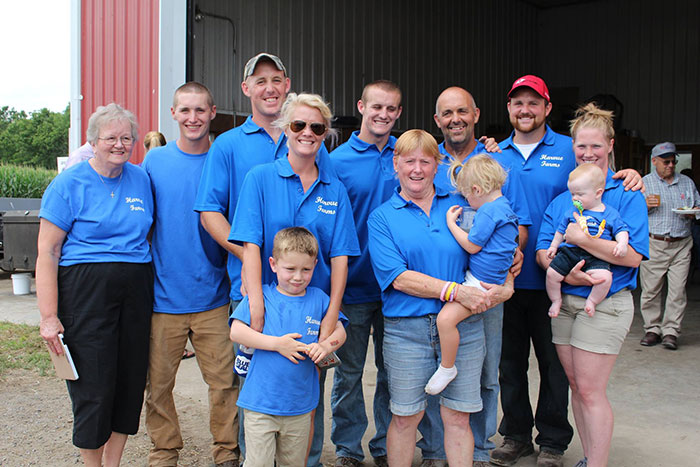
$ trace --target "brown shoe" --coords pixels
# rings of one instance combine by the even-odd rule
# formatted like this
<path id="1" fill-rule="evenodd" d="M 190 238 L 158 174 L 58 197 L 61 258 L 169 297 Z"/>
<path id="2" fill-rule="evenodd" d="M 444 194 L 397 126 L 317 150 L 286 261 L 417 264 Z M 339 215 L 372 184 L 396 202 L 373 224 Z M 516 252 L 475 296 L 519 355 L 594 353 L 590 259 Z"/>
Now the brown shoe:
<path id="1" fill-rule="evenodd" d="M 489 463 L 491 462 L 483 461 L 473 461 L 473 467 L 492 467 L 492 464 Z"/>
<path id="2" fill-rule="evenodd" d="M 348 457 L 337 457 L 335 463 L 335 467 L 358 467 L 362 466 L 362 462 L 361 461 L 354 458 Z"/>
<path id="3" fill-rule="evenodd" d="M 541 448 L 537 461 L 537 467 L 563 467 L 563 454 L 562 454 L 547 450 L 542 450 Z"/>
<path id="4" fill-rule="evenodd" d="M 661 342 L 661 338 L 658 334 L 651 332 L 647 332 L 641 340 L 639 345 L 646 346 L 654 346 L 660 343 Z"/>
<path id="5" fill-rule="evenodd" d="M 662 342 L 662 346 L 667 349 L 672 350 L 677 350 L 677 337 L 673 335 L 665 335 L 663 338 Z"/>
<path id="6" fill-rule="evenodd" d="M 534 450 L 532 443 L 526 443 L 506 438 L 501 446 L 493 450 L 490 455 L 491 457 L 491 463 L 500 466 L 511 466 L 515 464 L 519 458 L 533 454 Z"/>

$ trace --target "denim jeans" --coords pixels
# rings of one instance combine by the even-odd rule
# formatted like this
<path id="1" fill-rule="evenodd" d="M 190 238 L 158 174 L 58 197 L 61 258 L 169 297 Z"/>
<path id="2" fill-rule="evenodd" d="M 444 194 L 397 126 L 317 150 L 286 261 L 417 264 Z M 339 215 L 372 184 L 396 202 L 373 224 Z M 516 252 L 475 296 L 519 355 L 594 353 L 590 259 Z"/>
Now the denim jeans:
<path id="1" fill-rule="evenodd" d="M 483 313 L 483 317 L 486 351 L 481 376 L 481 386 L 480 390 L 483 407 L 481 411 L 470 415 L 470 424 L 474 438 L 474 449 L 473 460 L 489 462 L 490 457 L 490 450 L 495 449 L 495 444 L 489 439 L 496 434 L 498 419 L 498 398 L 499 390 L 498 371 L 501 354 L 503 317 L 503 304 L 499 304 Z"/>
<path id="2" fill-rule="evenodd" d="M 391 418 L 388 387 L 382 352 L 383 346 L 383 318 L 380 301 L 360 304 L 347 304 L 343 306 L 343 313 L 348 317 L 349 323 L 346 328 L 347 340 L 337 352 L 342 364 L 335 369 L 334 383 L 331 398 L 333 417 L 331 433 L 331 440 L 335 444 L 337 457 L 349 457 L 362 461 L 364 457 L 361 441 L 368 425 L 363 392 L 362 379 L 366 359 L 370 330 L 374 328 L 373 334 L 375 365 L 377 369 L 376 386 L 373 403 L 373 413 L 376 433 L 369 442 L 369 451 L 373 457 L 386 456 L 386 432 Z"/>
<path id="3" fill-rule="evenodd" d="M 499 380 L 501 389 L 501 402 L 503 414 L 498 431 L 505 438 L 527 443 L 531 443 L 533 424 L 539 432 L 534 442 L 542 448 L 557 452 L 565 452 L 573 436 L 573 429 L 568 422 L 568 380 L 561 365 L 552 340 L 551 321 L 548 315 L 548 309 L 551 304 L 545 290 L 516 289 L 514 295 L 504 305 L 502 349 Z M 540 385 L 537 405 L 534 418 L 528 392 L 528 371 L 531 340 L 537 358 L 540 377 Z"/>

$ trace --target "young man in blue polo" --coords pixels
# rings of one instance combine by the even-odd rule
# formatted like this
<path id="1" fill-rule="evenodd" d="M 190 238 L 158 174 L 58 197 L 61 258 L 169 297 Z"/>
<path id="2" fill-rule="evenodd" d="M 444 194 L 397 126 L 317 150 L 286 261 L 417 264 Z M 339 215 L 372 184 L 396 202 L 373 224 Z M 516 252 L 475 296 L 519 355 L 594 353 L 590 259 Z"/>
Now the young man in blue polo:
<path id="1" fill-rule="evenodd" d="M 287 154 L 286 138 L 283 132 L 272 123 L 279 118 L 281 108 L 291 87 L 291 82 L 285 66 L 277 56 L 264 52 L 254 56 L 246 63 L 241 87 L 243 92 L 250 100 L 252 113 L 242 125 L 219 135 L 211 147 L 204 169 L 194 208 L 199 213 L 202 225 L 217 243 L 228 251 L 228 274 L 231 282 L 230 298 L 233 309 L 243 299 L 241 284 L 242 247 L 228 241 L 241 187 L 248 172 L 255 166 L 273 162 Z M 323 432 L 319 430 L 321 434 L 315 438 L 309 466 L 316 467 L 320 458 Z M 330 166 L 327 152 L 324 145 L 320 152 L 318 164 Z M 241 427 L 240 443 L 241 453 L 245 457 L 244 431 Z M 323 411 L 319 410 L 316 422 L 322 423 Z M 242 416 L 239 422 L 242 428 L 244 422 Z"/>
<path id="2" fill-rule="evenodd" d="M 548 311 L 551 304 L 545 290 L 545 271 L 538 266 L 536 260 L 536 244 L 544 212 L 551 201 L 567 189 L 568 174 L 576 167 L 571 138 L 554 132 L 545 122 L 552 109 L 552 105 L 548 88 L 542 79 L 533 75 L 526 75 L 515 80 L 508 94 L 507 108 L 513 129 L 511 136 L 500 143 L 502 153 L 494 156 L 512 172 L 518 170 L 523 185 L 528 187 L 525 193 L 532 223 L 529 230 L 522 271 L 515 281 L 515 294 L 504 305 L 502 350 L 499 377 L 503 415 L 498 431 L 505 438 L 502 446 L 491 451 L 491 463 L 503 466 L 514 465 L 519 458 L 533 454 L 532 433 L 533 424 L 539 431 L 535 441 L 540 447 L 537 463 L 538 467 L 558 467 L 563 465 L 563 454 L 573 437 L 573 430 L 568 421 L 568 382 L 552 342 L 551 326 Z M 534 417 L 528 394 L 528 367 L 531 341 L 535 348 L 540 376 L 540 389 Z M 625 189 L 639 189 L 641 177 L 632 168 L 615 173 L 614 178 L 624 178 Z M 582 261 L 571 273 L 590 280 L 589 276 L 581 272 Z"/>
<path id="3" fill-rule="evenodd" d="M 202 375 L 209 388 L 210 429 L 213 437 L 212 453 L 216 466 L 234 467 L 238 465 L 238 426 L 236 404 L 238 389 L 232 370 L 233 360 L 233 347 L 228 337 L 227 323 L 229 299 L 229 287 L 226 272 L 226 252 L 201 228 L 198 214 L 191 209 L 196 195 L 201 173 L 209 150 L 209 128 L 217 112 L 211 94 L 205 86 L 192 81 L 176 89 L 171 112 L 179 127 L 179 137 L 165 146 L 152 149 L 146 156 L 143 167 L 149 175 L 156 205 L 152 242 L 153 262 L 155 272 L 154 301 L 150 343 L 149 374 L 146 390 L 146 426 L 153 444 L 149 456 L 149 466 L 176 465 L 183 444 L 172 393 L 177 372 L 188 337 L 192 341 Z"/>

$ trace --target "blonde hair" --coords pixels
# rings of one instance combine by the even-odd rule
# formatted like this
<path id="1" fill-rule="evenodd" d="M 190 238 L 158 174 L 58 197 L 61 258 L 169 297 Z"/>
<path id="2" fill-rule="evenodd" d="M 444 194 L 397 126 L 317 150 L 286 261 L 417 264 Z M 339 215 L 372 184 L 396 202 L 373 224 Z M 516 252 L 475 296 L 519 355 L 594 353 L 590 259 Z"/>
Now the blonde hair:
<path id="1" fill-rule="evenodd" d="M 315 259 L 318 255 L 318 243 L 314 235 L 307 229 L 303 227 L 290 227 L 278 231 L 274 237 L 272 255 L 275 259 L 279 259 L 283 255 L 291 252 L 295 252 L 308 255 Z"/>
<path id="2" fill-rule="evenodd" d="M 578 166 L 569 174 L 568 183 L 583 178 L 588 178 L 594 189 L 605 188 L 606 180 L 606 175 L 597 165 L 590 163 L 585 163 Z"/>
<path id="3" fill-rule="evenodd" d="M 293 93 L 289 93 L 281 109 L 280 118 L 273 122 L 273 125 L 285 131 L 291 123 L 293 114 L 296 109 L 301 106 L 306 106 L 318 110 L 321 114 L 325 125 L 327 129 L 326 137 L 330 136 L 333 141 L 336 138 L 338 133 L 336 129 L 331 128 L 331 121 L 333 116 L 328 103 L 326 103 L 320 95 L 316 94 L 303 93 L 299 94 Z"/>
<path id="4" fill-rule="evenodd" d="M 439 164 L 441 158 L 440 155 L 438 145 L 434 137 L 425 131 L 418 129 L 413 129 L 407 131 L 401 135 L 395 143 L 394 158 L 413 151 L 418 150 L 427 155 L 434 157 Z"/>
<path id="5" fill-rule="evenodd" d="M 151 149 L 155 147 L 163 146 L 166 144 L 166 140 L 163 134 L 157 131 L 149 131 L 144 137 L 143 144 L 147 152 Z"/>
<path id="6" fill-rule="evenodd" d="M 485 193 L 489 193 L 502 187 L 505 182 L 507 175 L 505 171 L 497 161 L 487 154 L 479 154 L 469 158 L 463 165 L 459 160 L 454 160 L 451 164 L 448 173 L 451 182 L 459 191 L 462 195 L 466 197 L 467 193 L 471 193 L 472 187 L 475 185 L 481 188 Z"/>
<path id="7" fill-rule="evenodd" d="M 580 107 L 576 110 L 574 119 L 570 121 L 570 133 L 573 140 L 575 141 L 578 131 L 584 128 L 589 128 L 598 129 L 608 140 L 612 140 L 615 136 L 613 121 L 614 116 L 613 112 L 599 108 L 596 104 L 591 102 Z M 608 164 L 611 169 L 615 171 L 614 151 L 612 148 L 608 158 Z"/>

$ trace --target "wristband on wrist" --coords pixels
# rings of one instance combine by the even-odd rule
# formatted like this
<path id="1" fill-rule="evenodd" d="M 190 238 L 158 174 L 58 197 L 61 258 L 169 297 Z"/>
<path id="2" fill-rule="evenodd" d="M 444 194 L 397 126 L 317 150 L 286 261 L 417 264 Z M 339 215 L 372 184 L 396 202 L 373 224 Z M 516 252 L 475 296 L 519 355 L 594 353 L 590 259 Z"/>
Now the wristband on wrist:
<path id="1" fill-rule="evenodd" d="M 452 300 L 454 299 L 450 298 L 453 291 L 456 285 L 457 285 L 456 282 L 450 282 L 446 292 L 445 297 L 446 301 L 454 301 Z"/>
<path id="2" fill-rule="evenodd" d="M 459 284 L 455 283 L 455 286 L 450 297 L 450 302 L 451 302 L 455 301 L 456 297 L 457 297 Z"/>
<path id="3" fill-rule="evenodd" d="M 446 300 L 445 295 L 446 291 L 450 284 L 450 282 L 446 282 L 443 287 L 441 292 L 440 299 L 440 300 L 444 302 Z"/>

